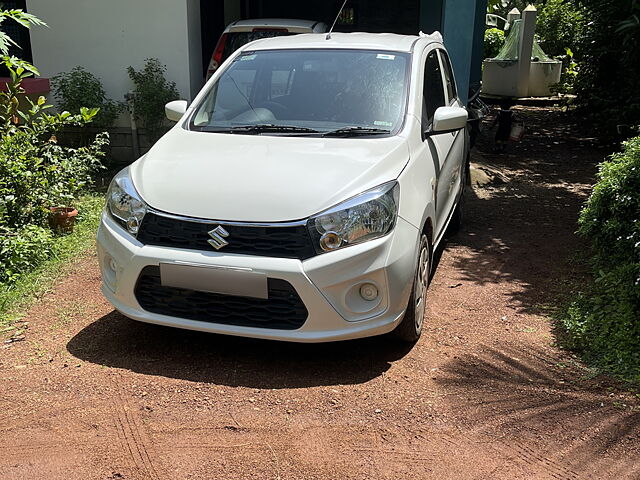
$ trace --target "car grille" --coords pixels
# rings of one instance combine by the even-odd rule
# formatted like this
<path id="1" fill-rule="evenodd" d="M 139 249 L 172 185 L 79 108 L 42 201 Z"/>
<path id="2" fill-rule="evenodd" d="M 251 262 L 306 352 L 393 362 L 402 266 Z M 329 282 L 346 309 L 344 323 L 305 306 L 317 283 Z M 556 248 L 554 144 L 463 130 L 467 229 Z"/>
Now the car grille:
<path id="1" fill-rule="evenodd" d="M 264 227 L 256 226 L 230 225 L 218 222 L 200 221 L 193 221 L 165 216 L 152 213 L 146 213 L 137 238 L 143 244 L 195 250 L 216 251 L 207 241 L 211 238 L 207 233 L 220 224 L 230 234 L 226 239 L 229 243 L 220 250 L 229 253 L 265 256 L 272 257 L 306 259 L 316 255 L 310 236 L 305 225 Z"/>
<path id="2" fill-rule="evenodd" d="M 147 266 L 142 271 L 138 279 L 135 290 L 136 299 L 143 309 L 153 313 L 186 319 L 227 325 L 292 330 L 300 328 L 306 321 L 308 314 L 307 309 L 292 285 L 281 279 L 268 278 L 268 299 L 261 299 L 202 292 L 186 289 L 162 286 L 160 276 L 160 268 L 156 266 Z"/>

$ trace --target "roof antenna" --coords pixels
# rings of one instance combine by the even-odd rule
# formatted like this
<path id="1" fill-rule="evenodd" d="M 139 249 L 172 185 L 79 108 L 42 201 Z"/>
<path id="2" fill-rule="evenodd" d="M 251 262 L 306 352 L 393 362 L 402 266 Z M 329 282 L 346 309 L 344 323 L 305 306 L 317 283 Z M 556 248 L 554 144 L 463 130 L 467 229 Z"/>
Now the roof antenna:
<path id="1" fill-rule="evenodd" d="M 332 32 L 337 22 L 337 21 L 341 14 L 348 0 L 344 0 L 344 1 L 332 25 L 329 31 L 326 36 L 325 40 L 330 40 Z"/>

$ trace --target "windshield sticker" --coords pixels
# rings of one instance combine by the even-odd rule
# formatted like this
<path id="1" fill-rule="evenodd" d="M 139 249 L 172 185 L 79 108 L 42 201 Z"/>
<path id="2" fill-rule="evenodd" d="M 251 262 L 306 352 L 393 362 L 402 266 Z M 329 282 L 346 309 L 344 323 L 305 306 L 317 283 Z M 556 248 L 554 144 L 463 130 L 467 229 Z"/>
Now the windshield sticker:
<path id="1" fill-rule="evenodd" d="M 385 54 L 377 54 L 377 59 L 392 60 L 394 60 L 396 56 L 395 55 Z"/>
<path id="2" fill-rule="evenodd" d="M 390 127 L 394 124 L 392 122 L 382 121 L 374 121 L 374 125 L 379 126 L 385 126 Z"/>
<path id="3" fill-rule="evenodd" d="M 253 55 L 247 55 L 240 57 L 240 61 L 250 61 L 255 59 L 256 58 L 256 54 L 251 54 Z"/>

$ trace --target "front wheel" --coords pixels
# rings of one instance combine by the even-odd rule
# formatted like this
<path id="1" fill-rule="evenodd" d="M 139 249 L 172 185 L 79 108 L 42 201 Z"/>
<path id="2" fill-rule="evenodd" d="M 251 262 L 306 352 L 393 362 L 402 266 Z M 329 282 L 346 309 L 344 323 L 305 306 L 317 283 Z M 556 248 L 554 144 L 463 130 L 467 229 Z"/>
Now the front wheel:
<path id="1" fill-rule="evenodd" d="M 396 337 L 403 341 L 411 343 L 415 343 L 421 335 L 423 328 L 425 313 L 427 289 L 428 289 L 431 266 L 431 250 L 428 237 L 423 234 L 420 240 L 420 245 L 418 253 L 418 262 L 411 293 L 406 311 L 402 320 L 393 332 Z"/>

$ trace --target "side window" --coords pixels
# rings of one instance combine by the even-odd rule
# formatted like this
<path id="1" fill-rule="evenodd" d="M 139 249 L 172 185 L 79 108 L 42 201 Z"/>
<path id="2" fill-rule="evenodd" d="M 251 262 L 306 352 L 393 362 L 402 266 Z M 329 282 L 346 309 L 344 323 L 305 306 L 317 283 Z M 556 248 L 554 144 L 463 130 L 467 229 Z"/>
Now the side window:
<path id="1" fill-rule="evenodd" d="M 434 49 L 428 54 L 425 65 L 423 93 L 423 128 L 426 128 L 432 121 L 437 108 L 446 105 L 444 89 L 442 78 L 442 74 L 437 53 Z"/>
<path id="2" fill-rule="evenodd" d="M 445 85 L 448 95 L 449 104 L 457 97 L 456 87 L 455 83 L 452 69 L 450 61 L 448 56 L 446 52 L 442 50 L 439 50 L 441 56 L 444 73 Z"/>

